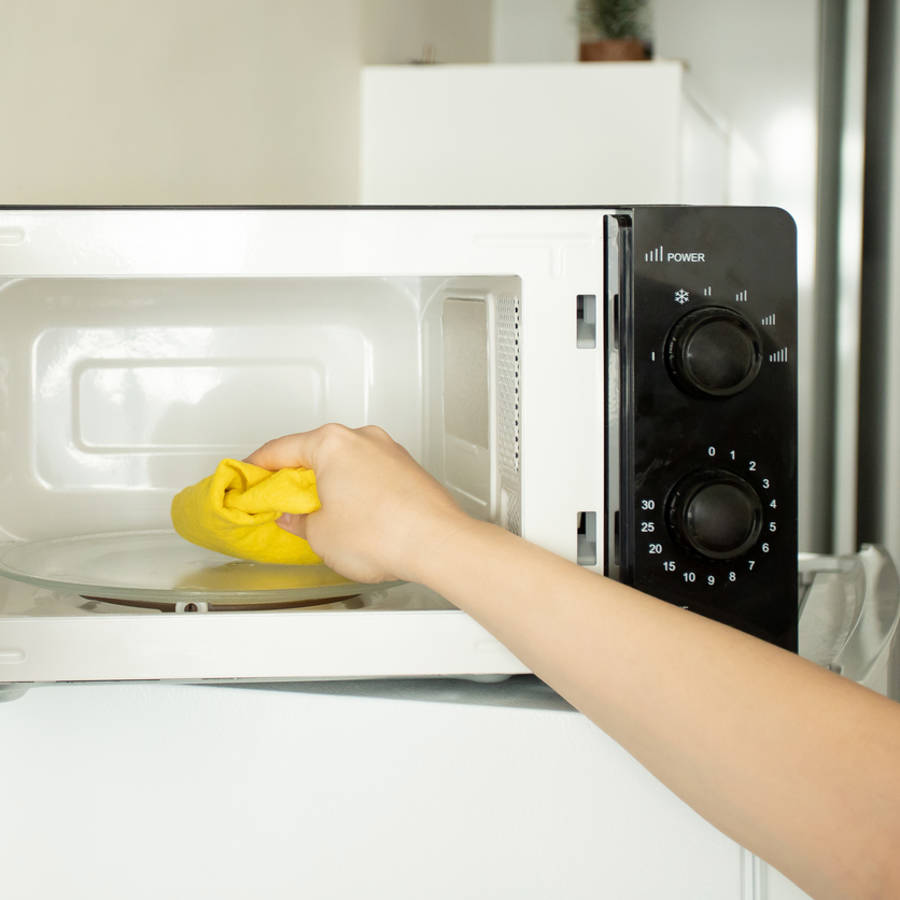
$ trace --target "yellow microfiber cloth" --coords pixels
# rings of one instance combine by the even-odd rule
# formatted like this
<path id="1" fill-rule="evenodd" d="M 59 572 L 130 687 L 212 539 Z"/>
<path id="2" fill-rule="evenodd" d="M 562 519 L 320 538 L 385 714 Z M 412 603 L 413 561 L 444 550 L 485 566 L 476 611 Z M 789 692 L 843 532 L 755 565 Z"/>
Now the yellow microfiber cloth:
<path id="1" fill-rule="evenodd" d="M 173 500 L 171 510 L 172 521 L 177 533 L 190 542 L 229 555 L 258 562 L 297 565 L 315 565 L 323 562 L 305 540 L 278 527 L 274 522 L 283 513 L 305 514 L 321 509 L 312 469 L 294 468 L 273 472 L 243 461 L 223 459 L 212 475 L 178 493 Z"/>

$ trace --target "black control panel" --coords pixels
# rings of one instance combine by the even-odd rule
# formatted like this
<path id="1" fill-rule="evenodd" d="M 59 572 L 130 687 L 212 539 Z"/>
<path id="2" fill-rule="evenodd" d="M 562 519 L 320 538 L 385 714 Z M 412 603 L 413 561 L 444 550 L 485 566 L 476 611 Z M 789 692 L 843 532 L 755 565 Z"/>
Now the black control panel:
<path id="1" fill-rule="evenodd" d="M 796 234 L 792 218 L 773 208 L 645 207 L 610 217 L 608 249 L 608 351 L 617 362 L 609 413 L 618 409 L 619 440 L 608 481 L 610 543 L 620 579 L 650 594 L 705 615 L 792 650 L 797 649 L 796 296 Z"/>

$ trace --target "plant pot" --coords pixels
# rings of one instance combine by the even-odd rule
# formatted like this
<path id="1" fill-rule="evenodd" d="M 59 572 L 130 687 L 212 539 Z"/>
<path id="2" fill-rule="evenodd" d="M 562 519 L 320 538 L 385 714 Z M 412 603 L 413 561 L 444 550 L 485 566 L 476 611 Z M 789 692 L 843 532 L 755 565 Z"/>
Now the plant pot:
<path id="1" fill-rule="evenodd" d="M 648 45 L 644 41 L 634 38 L 623 38 L 621 39 L 607 39 L 583 42 L 580 45 L 580 61 L 586 62 L 645 60 L 649 59 Z"/>

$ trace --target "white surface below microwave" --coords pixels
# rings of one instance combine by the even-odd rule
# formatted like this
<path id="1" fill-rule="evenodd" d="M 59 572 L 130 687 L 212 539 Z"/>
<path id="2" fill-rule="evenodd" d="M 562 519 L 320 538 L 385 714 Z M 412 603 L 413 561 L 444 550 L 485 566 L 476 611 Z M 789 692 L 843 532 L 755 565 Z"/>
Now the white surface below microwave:
<path id="1" fill-rule="evenodd" d="M 462 898 L 525 900 L 619 898 L 623 900 L 778 900 L 802 896 L 795 888 L 694 813 L 603 733 L 528 675 L 503 684 L 388 682 L 285 686 L 284 690 L 127 685 L 45 687 L 0 708 L 0 728 L 7 779 L 0 828 L 4 895 L 17 900 L 157 900 L 225 900 L 313 898 L 317 900 L 456 900 Z"/>

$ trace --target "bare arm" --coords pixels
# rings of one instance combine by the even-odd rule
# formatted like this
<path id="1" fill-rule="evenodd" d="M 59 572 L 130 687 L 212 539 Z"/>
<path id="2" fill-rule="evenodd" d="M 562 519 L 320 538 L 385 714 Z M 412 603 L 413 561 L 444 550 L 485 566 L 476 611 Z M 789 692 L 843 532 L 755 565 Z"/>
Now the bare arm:
<path id="1" fill-rule="evenodd" d="M 307 464 L 316 470 L 323 510 L 306 517 L 291 517 L 283 525 L 304 535 L 332 567 L 353 578 L 374 581 L 396 576 L 428 585 L 482 623 L 538 675 L 595 722 L 710 822 L 781 870 L 816 899 L 900 897 L 900 705 L 773 646 L 605 579 L 492 526 L 465 517 L 440 487 L 379 429 L 350 430 L 328 425 L 313 432 L 281 438 L 255 451 L 249 460 L 270 469 Z"/>

